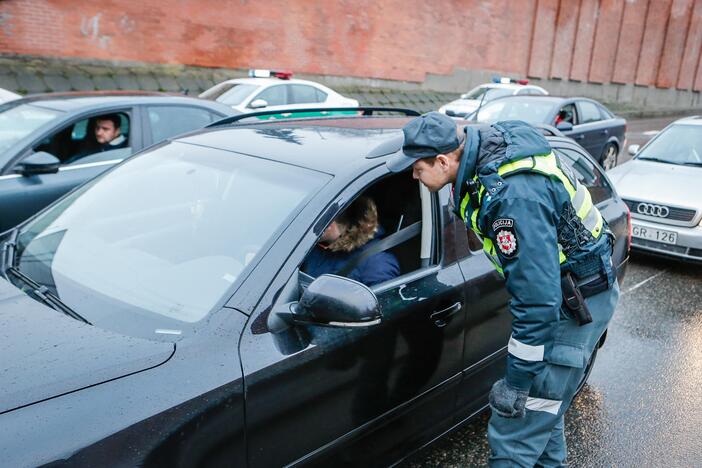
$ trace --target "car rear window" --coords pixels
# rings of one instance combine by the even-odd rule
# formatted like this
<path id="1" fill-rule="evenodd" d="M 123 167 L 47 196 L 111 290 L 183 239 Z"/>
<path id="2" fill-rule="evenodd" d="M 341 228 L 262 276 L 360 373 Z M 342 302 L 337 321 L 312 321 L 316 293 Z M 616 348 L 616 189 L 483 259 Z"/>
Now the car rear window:
<path id="1" fill-rule="evenodd" d="M 561 147 L 553 149 L 561 158 L 574 172 L 580 183 L 587 187 L 591 195 L 593 203 L 597 204 L 613 197 L 613 192 L 603 175 L 600 168 L 595 165 L 584 155 L 578 151 L 570 148 Z"/>

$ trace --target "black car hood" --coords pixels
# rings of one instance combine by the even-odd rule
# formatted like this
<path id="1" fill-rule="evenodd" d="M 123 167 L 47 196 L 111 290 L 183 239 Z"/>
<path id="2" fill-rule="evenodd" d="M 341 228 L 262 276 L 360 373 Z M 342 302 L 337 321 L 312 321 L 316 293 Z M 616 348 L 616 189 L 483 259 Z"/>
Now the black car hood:
<path id="1" fill-rule="evenodd" d="M 33 300 L 5 280 L 0 278 L 0 414 L 14 409 L 121 377 L 163 364 L 173 355 L 176 346 L 172 343 L 160 342 L 125 336 L 82 323 Z"/>

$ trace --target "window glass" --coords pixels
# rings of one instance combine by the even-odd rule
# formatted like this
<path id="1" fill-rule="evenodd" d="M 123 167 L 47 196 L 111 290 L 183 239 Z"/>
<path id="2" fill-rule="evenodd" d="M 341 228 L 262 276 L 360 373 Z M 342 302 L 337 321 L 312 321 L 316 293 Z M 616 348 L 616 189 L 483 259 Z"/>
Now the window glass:
<path id="1" fill-rule="evenodd" d="M 407 274 L 422 268 L 421 249 L 422 238 L 420 226 L 422 219 L 421 202 L 418 182 L 410 178 L 405 174 L 399 174 L 382 180 L 368 188 L 343 211 L 339 213 L 321 235 L 319 242 L 308 255 L 301 267 L 302 271 L 312 277 L 330 273 L 344 275 L 371 286 L 393 279 L 398 276 Z M 382 239 L 406 229 L 416 230 L 416 235 L 398 245 L 372 255 L 350 271 L 343 269 L 366 249 L 371 247 Z M 423 240 L 431 245 L 432 238 Z"/>
<path id="2" fill-rule="evenodd" d="M 599 107 L 601 113 L 602 119 L 610 119 L 614 118 L 614 115 L 607 109 L 602 106 Z"/>
<path id="3" fill-rule="evenodd" d="M 661 132 L 641 151 L 636 155 L 636 159 L 643 160 L 654 160 L 660 162 L 671 164 L 697 166 L 702 166 L 702 127 L 697 125 L 675 124 Z"/>
<path id="4" fill-rule="evenodd" d="M 239 105 L 259 87 L 253 84 L 231 83 L 222 83 L 202 93 L 199 97 L 206 99 L 215 100 L 224 104 L 232 106 Z"/>
<path id="5" fill-rule="evenodd" d="M 233 158 L 230 152 L 172 142 L 135 157 L 98 179 L 83 186 L 24 226 L 19 236 L 17 260 L 21 271 L 58 294 L 67 304 L 96 325 L 151 337 L 158 328 L 179 328 L 186 323 L 201 320 L 230 288 L 244 268 L 257 256 L 260 250 L 297 212 L 302 205 L 329 177 L 322 174 L 290 165 L 242 155 Z"/>
<path id="6" fill-rule="evenodd" d="M 477 120 L 479 122 L 491 123 L 504 120 L 521 120 L 532 123 L 543 123 L 551 111 L 553 107 L 552 103 L 528 98 L 511 98 L 494 101 L 483 106 L 478 113 Z"/>
<path id="7" fill-rule="evenodd" d="M 599 121 L 601 120 L 601 115 L 599 107 L 595 104 L 587 101 L 580 101 L 579 105 L 581 113 L 581 124 Z"/>
<path id="8" fill-rule="evenodd" d="M 328 95 L 327 94 L 327 93 L 319 89 L 315 88 L 315 90 L 317 101 L 321 103 L 326 101 Z"/>
<path id="9" fill-rule="evenodd" d="M 173 136 L 203 127 L 220 118 L 218 115 L 206 110 L 193 107 L 181 106 L 161 106 L 157 107 L 148 107 L 148 113 L 153 143 L 157 143 Z"/>
<path id="10" fill-rule="evenodd" d="M 573 125 L 577 125 L 578 122 L 576 108 L 574 104 L 569 104 L 562 107 L 559 111 L 555 118 L 554 125 L 556 126 L 561 123 L 570 123 Z"/>
<path id="11" fill-rule="evenodd" d="M 286 85 L 275 85 L 277 86 L 272 86 L 262 91 L 256 96 L 252 100 L 262 99 L 266 101 L 268 106 L 277 106 L 286 104 Z"/>
<path id="12" fill-rule="evenodd" d="M 514 89 L 510 88 L 495 88 L 497 87 L 480 86 L 461 96 L 462 99 L 471 99 L 489 101 L 501 97 L 508 96 L 514 94 Z"/>
<path id="13" fill-rule="evenodd" d="M 326 97 L 326 94 L 324 94 L 324 99 L 318 99 L 317 89 L 311 86 L 305 85 L 289 85 L 289 91 L 291 94 L 289 101 L 292 104 L 299 104 L 312 103 L 323 102 Z"/>
<path id="14" fill-rule="evenodd" d="M 612 190 L 602 175 L 600 169 L 593 164 L 586 156 L 573 149 L 567 148 L 554 148 L 557 154 L 561 156 L 561 160 L 567 164 L 574 172 L 580 183 L 587 187 L 595 204 L 599 203 L 613 197 Z"/>
<path id="15" fill-rule="evenodd" d="M 16 106 L 9 104 L 0 107 L 0 151 L 6 150 L 16 142 L 29 135 L 39 128 L 60 116 L 64 112 L 35 106 L 28 104 L 24 104 Z"/>
<path id="16" fill-rule="evenodd" d="M 73 164 L 83 162 L 86 157 L 100 153 L 126 149 L 127 153 L 131 153 L 130 138 L 130 120 L 128 112 L 116 112 L 82 119 L 62 129 L 56 133 L 46 138 L 33 148 L 34 152 L 44 151 L 56 156 L 63 165 Z M 99 157 L 88 159 L 94 162 L 106 159 Z M 124 150 L 118 153 L 123 154 Z"/>

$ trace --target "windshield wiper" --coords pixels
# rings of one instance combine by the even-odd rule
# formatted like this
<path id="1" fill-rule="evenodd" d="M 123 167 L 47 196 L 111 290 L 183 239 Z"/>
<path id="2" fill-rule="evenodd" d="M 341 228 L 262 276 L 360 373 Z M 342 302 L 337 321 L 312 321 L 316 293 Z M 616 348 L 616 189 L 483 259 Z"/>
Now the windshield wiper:
<path id="1" fill-rule="evenodd" d="M 93 325 L 89 321 L 76 312 L 60 300 L 57 296 L 50 292 L 48 288 L 44 285 L 40 285 L 13 266 L 11 266 L 6 270 L 6 274 L 11 274 L 16 278 L 20 280 L 28 286 L 33 294 L 42 302 L 46 305 L 75 319 L 83 322 L 89 325 Z"/>
<path id="2" fill-rule="evenodd" d="M 637 160 L 643 160 L 659 162 L 669 164 L 677 164 L 673 162 L 672 161 L 654 157 L 638 157 Z"/>
<path id="3" fill-rule="evenodd" d="M 691 166 L 702 167 L 702 162 L 701 162 L 687 161 L 689 162 L 684 162 L 680 164 Z"/>

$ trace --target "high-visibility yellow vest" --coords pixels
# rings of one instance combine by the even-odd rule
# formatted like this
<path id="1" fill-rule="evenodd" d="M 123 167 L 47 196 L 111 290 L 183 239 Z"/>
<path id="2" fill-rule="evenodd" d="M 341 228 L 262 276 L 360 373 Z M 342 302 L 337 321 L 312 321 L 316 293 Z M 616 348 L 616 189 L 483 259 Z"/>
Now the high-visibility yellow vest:
<path id="1" fill-rule="evenodd" d="M 597 207 L 593 204 L 589 191 L 575 179 L 571 180 L 559 166 L 555 155 L 551 152 L 543 155 L 537 155 L 501 165 L 498 169 L 498 174 L 503 177 L 522 172 L 533 172 L 547 176 L 560 182 L 565 188 L 569 194 L 571 202 L 576 213 L 583 225 L 592 235 L 597 240 L 603 232 L 603 218 Z M 491 239 L 483 234 L 478 225 L 478 215 L 482 206 L 483 196 L 486 188 L 480 184 L 478 195 L 479 206 L 467 215 L 467 211 L 470 206 L 469 194 L 464 195 L 460 205 L 460 216 L 467 223 L 469 218 L 471 228 L 482 241 L 484 250 L 499 273 L 503 275 L 503 269 L 494 244 Z M 559 243 L 559 260 L 561 264 L 567 262 L 567 257 Z M 477 175 L 474 180 L 478 183 Z"/>

